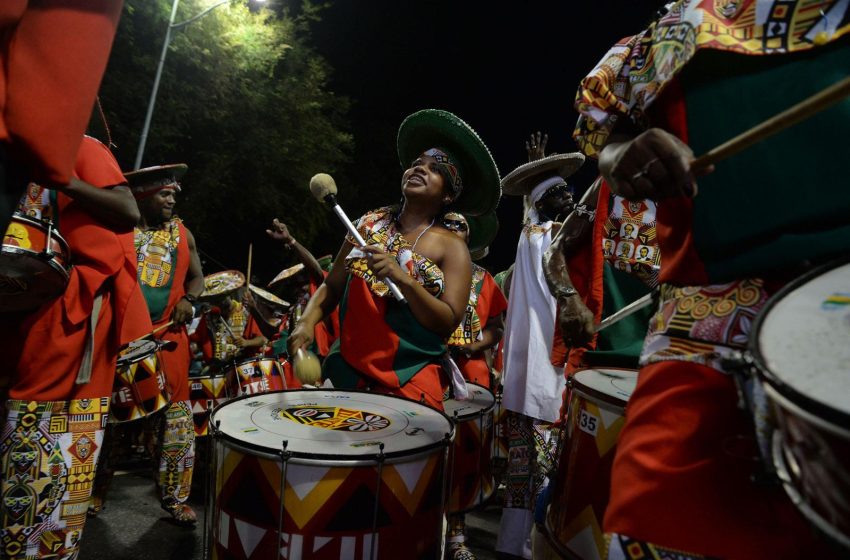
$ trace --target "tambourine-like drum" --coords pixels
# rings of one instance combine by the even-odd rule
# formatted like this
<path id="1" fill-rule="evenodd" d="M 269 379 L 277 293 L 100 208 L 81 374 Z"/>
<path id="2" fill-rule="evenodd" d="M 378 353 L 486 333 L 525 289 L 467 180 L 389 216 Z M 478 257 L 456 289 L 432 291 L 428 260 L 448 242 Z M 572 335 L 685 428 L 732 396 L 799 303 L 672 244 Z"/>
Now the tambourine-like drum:
<path id="1" fill-rule="evenodd" d="M 227 373 L 227 396 L 232 397 L 269 392 L 288 388 L 285 379 L 283 365 L 276 359 L 269 357 L 256 356 L 237 361 Z"/>
<path id="2" fill-rule="evenodd" d="M 192 408 L 196 436 L 201 437 L 209 434 L 209 417 L 213 408 L 227 402 L 225 376 L 221 374 L 189 377 L 190 389 L 190 400 Z"/>
<path id="3" fill-rule="evenodd" d="M 451 485 L 448 508 L 449 513 L 458 513 L 470 510 L 484 502 L 493 494 L 495 486 L 491 458 L 493 434 L 493 413 L 495 402 L 495 396 L 485 387 L 471 383 L 467 383 L 470 399 L 462 401 L 448 399 L 443 402 L 446 414 L 454 419 L 456 433 L 451 462 Z"/>
<path id="4" fill-rule="evenodd" d="M 124 422 L 146 417 L 162 409 L 169 403 L 171 395 L 166 376 L 161 366 L 159 352 L 165 346 L 161 341 L 144 339 L 133 342 L 119 354 L 110 408 L 110 422 Z"/>
<path id="5" fill-rule="evenodd" d="M 62 294 L 69 280 L 71 261 L 69 245 L 58 232 L 52 223 L 29 217 L 20 213 L 14 213 L 4 236 L 0 256 L 0 308 L 4 311 L 17 311 L 33 309 Z"/>
<path id="6" fill-rule="evenodd" d="M 213 412 L 211 419 L 214 432 L 214 504 L 210 504 L 212 558 L 245 559 L 310 558 L 314 560 L 361 559 L 440 558 L 443 539 L 443 519 L 446 509 L 446 476 L 448 456 L 455 429 L 446 415 L 422 404 L 393 396 L 339 390 L 305 389 L 250 395 L 228 401 Z"/>
<path id="7" fill-rule="evenodd" d="M 555 549 L 568 558 L 576 557 L 585 559 L 604 558 L 602 522 L 609 499 L 610 476 L 619 434 L 625 422 L 625 406 L 637 383 L 637 372 L 633 370 L 601 369 L 581 370 L 569 379 L 570 391 L 567 412 L 559 441 L 559 456 L 558 469 L 552 480 L 552 499 L 546 517 L 546 533 Z"/>
<path id="8" fill-rule="evenodd" d="M 829 264 L 797 279 L 773 296 L 755 322 L 749 350 L 759 371 L 763 389 L 771 406 L 776 426 L 772 440 L 772 456 L 773 464 L 786 491 L 800 511 L 819 529 L 839 544 L 850 549 L 850 264 Z"/>

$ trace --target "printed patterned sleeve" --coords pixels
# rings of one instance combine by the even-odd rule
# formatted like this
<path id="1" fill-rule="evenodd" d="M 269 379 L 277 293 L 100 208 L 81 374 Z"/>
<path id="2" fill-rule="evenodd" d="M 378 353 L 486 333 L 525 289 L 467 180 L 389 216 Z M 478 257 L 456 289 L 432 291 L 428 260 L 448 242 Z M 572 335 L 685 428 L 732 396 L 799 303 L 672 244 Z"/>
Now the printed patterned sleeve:
<path id="1" fill-rule="evenodd" d="M 378 209 L 367 212 L 357 220 L 353 224 L 365 241 L 369 243 L 371 233 L 377 224 L 380 224 L 391 218 L 391 207 L 383 207 Z M 359 244 L 350 233 L 346 235 L 346 241 L 355 247 Z"/>
<path id="2" fill-rule="evenodd" d="M 631 66 L 630 62 L 646 32 L 622 39 L 607 52 L 593 70 L 580 82 L 575 101 L 575 107 L 580 116 L 573 134 L 579 149 L 589 157 L 598 157 L 610 134 L 621 117 L 632 116 L 633 103 L 629 78 Z"/>

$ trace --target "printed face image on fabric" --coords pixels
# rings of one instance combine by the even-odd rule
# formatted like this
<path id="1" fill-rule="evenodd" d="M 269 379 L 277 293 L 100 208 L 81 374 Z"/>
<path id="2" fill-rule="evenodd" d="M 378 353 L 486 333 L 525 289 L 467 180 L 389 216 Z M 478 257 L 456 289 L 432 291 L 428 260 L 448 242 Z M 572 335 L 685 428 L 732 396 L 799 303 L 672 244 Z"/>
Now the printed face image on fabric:
<path id="1" fill-rule="evenodd" d="M 635 239 L 637 236 L 637 228 L 632 224 L 627 222 L 622 224 L 620 231 L 620 237 L 623 239 Z"/>
<path id="2" fill-rule="evenodd" d="M 605 238 L 607 239 L 603 239 L 603 253 L 605 257 L 613 256 L 614 252 L 615 244 L 613 240 Z"/>
<path id="3" fill-rule="evenodd" d="M 621 241 L 617 247 L 617 257 L 621 259 L 629 259 L 633 256 L 634 252 L 634 244 L 627 241 Z"/>
<path id="4" fill-rule="evenodd" d="M 653 263 L 655 256 L 655 250 L 653 247 L 645 245 L 639 245 L 637 249 L 637 253 L 634 258 L 639 262 L 648 263 Z"/>

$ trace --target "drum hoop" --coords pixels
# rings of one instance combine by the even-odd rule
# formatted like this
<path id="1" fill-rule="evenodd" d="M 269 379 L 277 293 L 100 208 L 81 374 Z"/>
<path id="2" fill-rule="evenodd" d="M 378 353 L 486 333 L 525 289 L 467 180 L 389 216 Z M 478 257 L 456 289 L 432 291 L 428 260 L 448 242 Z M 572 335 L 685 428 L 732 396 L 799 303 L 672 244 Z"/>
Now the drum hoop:
<path id="1" fill-rule="evenodd" d="M 569 377 L 568 382 L 572 390 L 584 397 L 595 404 L 609 408 L 613 407 L 622 413 L 625 409 L 629 399 L 623 400 L 608 394 L 589 387 L 577 379 L 575 375 L 582 371 L 597 370 L 600 368 L 588 368 L 583 370 L 578 371 L 573 375 Z M 636 373 L 636 370 L 625 368 L 610 368 L 606 367 L 605 370 L 612 370 Z"/>
<path id="2" fill-rule="evenodd" d="M 473 382 L 467 381 L 467 385 L 474 385 L 484 389 L 491 394 L 494 398 L 492 403 L 489 407 L 477 410 L 477 411 L 467 413 L 463 415 L 457 415 L 458 423 L 464 422 L 485 416 L 493 411 L 496 405 L 496 401 L 495 394 L 491 390 L 484 386 Z M 446 414 L 454 422 L 454 415 L 450 416 Z"/>
<path id="3" fill-rule="evenodd" d="M 783 457 L 783 447 L 781 443 L 781 433 L 775 432 L 773 436 L 771 453 L 773 464 L 784 490 L 793 504 L 797 507 L 801 514 L 805 517 L 821 531 L 845 548 L 850 549 L 850 539 L 815 511 L 794 486 Z"/>
<path id="4" fill-rule="evenodd" d="M 755 318 L 748 343 L 747 353 L 760 375 L 764 379 L 766 387 L 772 387 L 788 401 L 796 404 L 796 408 L 829 420 L 836 425 L 850 425 L 850 414 L 843 412 L 824 403 L 813 399 L 795 389 L 779 378 L 767 367 L 765 358 L 761 352 L 759 343 L 762 328 L 766 318 L 779 301 L 783 300 L 787 295 L 801 286 L 831 270 L 850 263 L 850 259 L 843 257 L 817 267 L 796 278 L 782 288 L 769 298 L 765 305 Z"/>
<path id="5" fill-rule="evenodd" d="M 235 368 L 249 362 L 257 362 L 265 360 L 271 361 L 280 363 L 275 358 L 268 356 L 254 356 L 250 357 L 244 358 L 238 361 L 234 360 L 231 364 L 230 368 Z"/>
<path id="6" fill-rule="evenodd" d="M 405 451 L 383 453 L 379 451 L 375 453 L 355 456 L 329 453 L 310 453 L 287 450 L 291 461 L 300 464 L 337 464 L 345 466 L 372 465 L 382 461 L 392 463 L 402 462 L 394 459 L 406 459 L 422 455 L 430 455 L 428 452 L 451 445 L 454 441 L 456 432 L 454 422 L 445 413 L 422 404 L 426 407 L 444 417 L 448 423 L 449 430 L 444 438 L 426 445 Z M 224 440 L 234 447 L 254 455 L 280 460 L 280 451 L 273 451 L 266 447 L 245 442 L 227 434 L 222 433 L 215 425 L 215 414 L 224 407 L 241 400 L 257 397 L 257 394 L 245 394 L 230 399 L 226 402 L 216 407 L 210 415 L 210 429 L 213 436 Z M 323 389 L 284 389 L 261 393 L 265 395 L 283 393 L 316 391 L 378 395 L 408 402 L 416 402 L 405 398 L 394 395 L 387 395 L 361 390 Z"/>
<path id="7" fill-rule="evenodd" d="M 3 245 L 2 252 L 9 254 L 10 253 L 19 256 L 25 256 L 39 260 L 52 268 L 57 272 L 61 274 L 66 282 L 69 280 L 71 266 L 66 267 L 60 264 L 54 259 L 46 260 L 41 258 L 43 252 L 9 245 Z"/>
<path id="8" fill-rule="evenodd" d="M 152 355 L 156 355 L 158 364 L 161 360 L 161 346 L 155 341 L 155 347 L 154 351 L 134 358 L 133 360 L 127 359 L 123 359 L 119 357 L 116 362 L 116 368 L 121 367 L 128 366 L 142 361 L 146 359 Z"/>
<path id="9" fill-rule="evenodd" d="M 771 385 L 765 384 L 764 388 L 767 396 L 779 406 L 801 417 L 809 423 L 813 424 L 819 428 L 845 439 L 850 440 L 850 430 L 844 428 L 812 413 L 784 395 Z"/>
<path id="10" fill-rule="evenodd" d="M 46 221 L 37 219 L 19 212 L 15 212 L 12 217 L 12 220 L 18 219 L 18 220 L 26 222 L 36 227 L 47 231 L 48 227 Z M 67 242 L 59 232 L 58 228 L 54 225 L 51 234 L 51 238 L 57 238 L 65 247 L 69 247 Z"/>

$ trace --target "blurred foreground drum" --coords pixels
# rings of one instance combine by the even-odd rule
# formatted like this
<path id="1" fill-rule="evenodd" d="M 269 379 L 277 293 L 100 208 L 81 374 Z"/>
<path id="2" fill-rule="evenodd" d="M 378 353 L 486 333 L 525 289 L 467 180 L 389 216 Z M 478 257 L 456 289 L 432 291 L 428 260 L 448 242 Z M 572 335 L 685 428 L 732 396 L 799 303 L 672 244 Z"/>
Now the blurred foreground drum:
<path id="1" fill-rule="evenodd" d="M 850 549 L 850 264 L 831 264 L 813 271 L 785 287 L 770 300 L 754 324 L 750 350 L 760 374 L 763 389 L 771 406 L 776 428 L 772 438 L 772 462 L 786 491 L 800 511 L 820 530 L 844 547 Z"/>
<path id="2" fill-rule="evenodd" d="M 487 388 L 476 384 L 467 383 L 471 399 L 462 401 L 450 399 L 444 401 L 445 413 L 454 419 L 456 432 L 451 463 L 451 488 L 448 507 L 449 513 L 458 513 L 470 510 L 484 502 L 493 494 L 495 487 L 491 457 L 493 441 L 493 416 L 495 397 Z"/>
<path id="3" fill-rule="evenodd" d="M 559 441 L 558 471 L 552 477 L 552 499 L 546 517 L 546 532 L 553 546 L 567 558 L 597 559 L 604 558 L 604 543 L 602 529 L 602 521 L 609 499 L 610 476 L 619 434 L 625 422 L 625 406 L 637 383 L 637 372 L 633 370 L 609 369 L 591 369 L 577 372 L 568 382 L 570 390 L 567 412 Z"/>
<path id="4" fill-rule="evenodd" d="M 209 432 L 209 417 L 213 409 L 227 401 L 226 391 L 225 376 L 220 374 L 198 376 L 189 378 L 190 388 L 190 400 L 192 408 L 196 437 L 207 436 Z"/>
<path id="5" fill-rule="evenodd" d="M 347 558 L 358 559 L 440 558 L 443 538 L 443 519 L 446 509 L 446 476 L 448 453 L 455 431 L 448 416 L 413 401 L 390 396 L 338 390 L 306 389 L 251 395 L 229 401 L 214 411 L 211 418 L 214 434 L 214 503 L 211 507 L 211 546 L 213 557 L 249 559 L 308 558 L 316 560 Z"/>
<path id="6" fill-rule="evenodd" d="M 168 345 L 159 340 L 141 339 L 133 342 L 119 354 L 110 408 L 110 422 L 118 423 L 139 419 L 153 414 L 168 405 L 171 395 L 166 375 L 161 366 L 160 351 Z"/>
<path id="7" fill-rule="evenodd" d="M 272 357 L 255 356 L 238 361 L 227 371 L 227 397 L 232 397 L 270 392 L 288 388 L 284 374 L 284 365 Z"/>
<path id="8" fill-rule="evenodd" d="M 69 280 L 71 264 L 70 248 L 68 244 L 49 221 L 44 221 L 15 212 L 4 235 L 0 257 L 0 308 L 4 311 L 17 311 L 33 309 L 62 294 Z"/>

